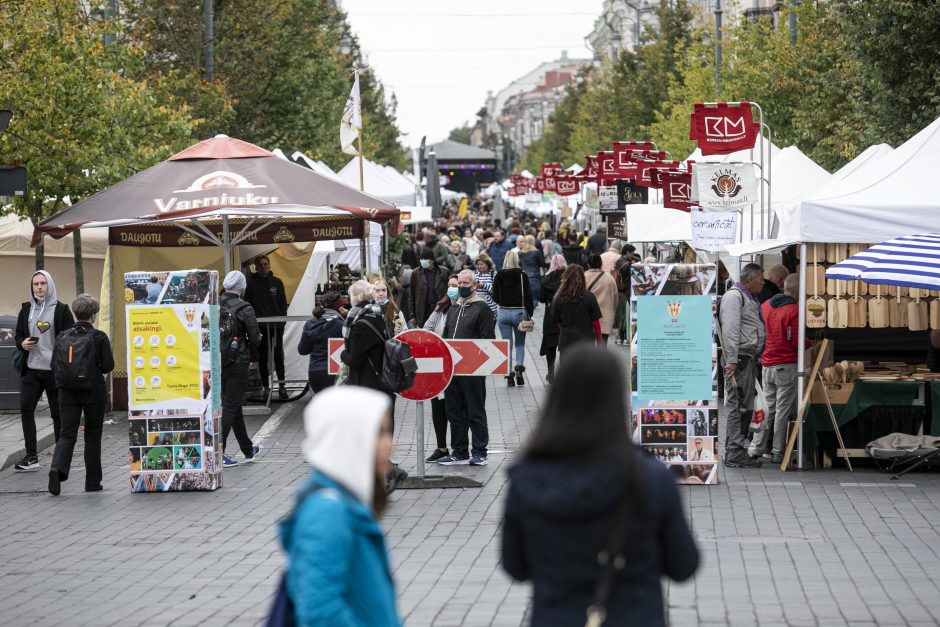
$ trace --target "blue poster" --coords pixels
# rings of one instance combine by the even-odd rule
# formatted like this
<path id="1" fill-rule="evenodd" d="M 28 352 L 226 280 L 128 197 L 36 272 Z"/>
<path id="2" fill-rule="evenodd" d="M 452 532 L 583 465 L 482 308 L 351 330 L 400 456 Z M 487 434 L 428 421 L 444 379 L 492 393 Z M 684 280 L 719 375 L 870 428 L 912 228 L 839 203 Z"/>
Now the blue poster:
<path id="1" fill-rule="evenodd" d="M 637 312 L 636 347 L 637 365 L 637 397 L 641 404 L 650 401 L 700 401 L 711 400 L 713 387 L 712 296 L 668 295 L 646 296 L 636 298 Z"/>

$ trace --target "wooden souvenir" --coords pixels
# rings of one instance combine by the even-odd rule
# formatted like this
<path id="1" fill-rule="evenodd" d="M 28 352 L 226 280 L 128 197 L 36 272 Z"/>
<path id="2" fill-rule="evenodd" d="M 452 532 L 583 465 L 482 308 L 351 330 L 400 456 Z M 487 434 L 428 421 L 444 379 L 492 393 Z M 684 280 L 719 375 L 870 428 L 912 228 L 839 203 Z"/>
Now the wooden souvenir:
<path id="1" fill-rule="evenodd" d="M 828 301 L 828 315 L 827 326 L 830 328 L 841 329 L 848 327 L 848 301 L 842 298 L 840 292 L 842 290 L 836 289 L 836 296 Z M 836 283 L 844 283 L 840 280 L 836 280 Z"/>
<path id="2" fill-rule="evenodd" d="M 882 297 L 880 285 L 875 285 L 876 296 L 868 301 L 868 310 L 869 326 L 872 328 L 887 328 L 889 325 L 889 316 L 887 300 Z"/>
<path id="3" fill-rule="evenodd" d="M 860 281 L 853 281 L 854 295 L 852 299 L 848 301 L 848 328 L 864 328 L 867 324 L 867 302 L 859 297 Z"/>
<path id="4" fill-rule="evenodd" d="M 909 299 L 897 292 L 897 296 L 889 301 L 889 326 L 893 328 L 904 328 L 908 326 L 908 307 Z"/>
<path id="5" fill-rule="evenodd" d="M 806 300 L 807 313 L 806 326 L 809 328 L 826 328 L 826 317 L 827 309 L 825 299 L 819 296 L 819 279 L 816 270 L 817 266 L 813 265 L 813 296 Z M 818 246 L 814 244 L 814 249 Z"/>
<path id="6" fill-rule="evenodd" d="M 846 258 L 846 252 L 847 248 L 846 244 L 834 243 L 829 243 L 825 245 L 826 251 L 826 261 L 830 263 L 838 263 L 842 261 Z"/>
<path id="7" fill-rule="evenodd" d="M 929 302 L 929 320 L 930 328 L 936 330 L 940 330 L 940 300 L 934 299 Z"/>
<path id="8" fill-rule="evenodd" d="M 920 299 L 924 290 L 916 288 L 910 288 L 910 292 L 913 300 L 907 304 L 908 312 L 908 328 L 912 331 L 922 331 L 928 329 L 929 323 L 928 315 L 929 317 L 928 304 Z"/>

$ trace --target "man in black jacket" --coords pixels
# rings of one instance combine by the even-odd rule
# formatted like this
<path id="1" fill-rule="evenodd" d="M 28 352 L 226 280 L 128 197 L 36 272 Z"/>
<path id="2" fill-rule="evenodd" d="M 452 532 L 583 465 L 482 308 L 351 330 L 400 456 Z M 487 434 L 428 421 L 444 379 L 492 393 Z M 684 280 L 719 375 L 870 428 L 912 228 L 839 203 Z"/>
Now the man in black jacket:
<path id="1" fill-rule="evenodd" d="M 265 255 L 256 256 L 254 264 L 256 271 L 248 280 L 244 299 L 253 306 L 256 317 L 287 316 L 288 307 L 284 283 L 270 271 L 270 259 Z M 285 323 L 264 323 L 263 332 L 265 339 L 258 348 L 259 371 L 265 390 L 265 397 L 267 397 L 270 379 L 268 346 L 272 343 L 274 367 L 279 381 L 279 400 L 285 401 L 289 397 L 285 388 L 285 372 L 283 342 Z"/>
<path id="2" fill-rule="evenodd" d="M 15 330 L 16 347 L 25 352 L 19 368 L 21 379 L 20 404 L 25 446 L 25 457 L 13 467 L 18 471 L 39 471 L 35 409 L 43 393 L 47 396 L 53 423 L 55 440 L 58 441 L 60 433 L 60 418 L 58 396 L 51 362 L 55 340 L 59 333 L 73 326 L 74 319 L 67 305 L 58 302 L 54 281 L 48 272 L 40 270 L 34 273 L 30 280 L 30 300 L 22 304 Z"/>
<path id="3" fill-rule="evenodd" d="M 228 363 L 223 358 L 221 382 L 223 467 L 230 467 L 238 464 L 238 460 L 224 454 L 228 435 L 233 430 L 246 462 L 253 462 L 260 451 L 261 446 L 253 443 L 247 431 L 242 409 L 242 396 L 248 385 L 250 354 L 250 348 L 257 349 L 263 340 L 253 307 L 241 298 L 247 286 L 245 275 L 238 271 L 231 271 L 226 276 L 223 282 L 224 293 L 220 300 L 220 309 L 231 313 L 236 321 L 236 340 L 238 344 L 234 357 Z"/>
<path id="4" fill-rule="evenodd" d="M 590 236 L 587 241 L 586 250 L 586 255 L 596 254 L 600 255 L 608 249 L 607 230 L 605 226 L 599 226 L 595 234 Z"/>
<path id="5" fill-rule="evenodd" d="M 58 392 L 62 418 L 61 437 L 56 444 L 49 475 L 48 490 L 53 495 L 60 495 L 60 483 L 68 478 L 80 423 L 83 413 L 85 420 L 84 438 L 85 492 L 93 492 L 102 490 L 101 442 L 105 409 L 107 400 L 104 376 L 115 368 L 110 341 L 106 334 L 93 326 L 99 309 L 98 303 L 89 294 L 81 294 L 72 302 L 72 310 L 77 318 L 74 333 L 89 333 L 95 349 L 96 370 L 101 374 L 94 380 L 92 389 L 68 389 L 60 377 Z"/>
<path id="6" fill-rule="evenodd" d="M 487 464 L 488 429 L 485 405 L 486 393 L 484 376 L 454 376 L 445 391 L 445 410 L 451 428 L 452 450 L 450 455 L 440 458 L 437 463 L 444 465 L 462 465 L 467 464 L 483 466 Z M 462 270 L 458 276 L 459 300 L 448 310 L 444 335 L 445 339 L 495 339 L 495 321 L 487 304 L 476 292 L 475 276 L 471 270 Z M 468 429 L 472 436 L 472 450 L 468 451 L 469 446 Z"/>
<path id="7" fill-rule="evenodd" d="M 410 299 L 409 308 L 412 317 L 410 321 L 416 328 L 422 328 L 433 311 L 438 301 L 446 294 L 448 275 L 447 269 L 438 266 L 434 254 L 429 246 L 425 246 L 420 253 L 420 267 L 412 272 L 408 295 Z"/>

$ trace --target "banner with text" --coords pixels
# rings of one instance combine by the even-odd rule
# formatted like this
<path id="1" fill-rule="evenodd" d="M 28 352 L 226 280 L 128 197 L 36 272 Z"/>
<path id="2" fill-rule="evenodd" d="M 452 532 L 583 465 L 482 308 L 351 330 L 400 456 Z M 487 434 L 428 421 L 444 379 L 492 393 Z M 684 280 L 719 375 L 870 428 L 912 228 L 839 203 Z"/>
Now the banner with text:
<path id="1" fill-rule="evenodd" d="M 706 212 L 692 208 L 691 213 L 692 246 L 697 250 L 724 252 L 726 246 L 736 243 L 738 230 L 737 226 L 738 214 L 734 212 Z"/>
<path id="2" fill-rule="evenodd" d="M 711 163 L 697 162 L 692 167 L 692 190 L 693 198 L 700 206 L 718 208 L 744 207 L 758 202 L 758 186 L 753 163 Z"/>

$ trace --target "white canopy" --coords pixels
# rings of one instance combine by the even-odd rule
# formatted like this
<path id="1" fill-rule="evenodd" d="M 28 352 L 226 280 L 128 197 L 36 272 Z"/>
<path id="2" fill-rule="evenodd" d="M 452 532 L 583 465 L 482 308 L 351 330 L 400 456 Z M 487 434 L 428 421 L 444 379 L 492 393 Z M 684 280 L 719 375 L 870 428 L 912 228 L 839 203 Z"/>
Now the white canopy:
<path id="1" fill-rule="evenodd" d="M 771 191 L 771 205 L 775 211 L 801 198 L 808 192 L 826 182 L 832 176 L 795 146 L 787 146 L 774 156 L 772 164 Z"/>
<path id="2" fill-rule="evenodd" d="M 674 209 L 668 209 L 660 204 L 638 204 L 626 206 L 626 231 L 629 242 L 660 242 L 691 241 L 691 222 L 690 213 Z"/>
<path id="3" fill-rule="evenodd" d="M 792 230 L 787 235 L 804 242 L 826 242 L 875 243 L 905 235 L 940 231 L 940 199 L 936 191 L 937 160 L 940 155 L 940 118 L 895 150 L 879 159 L 873 159 L 857 169 L 833 187 L 802 201 Z"/>
<path id="4" fill-rule="evenodd" d="M 398 173 L 367 159 L 363 159 L 364 183 L 365 189 L 369 194 L 399 205 L 413 205 L 415 196 L 415 186 Z M 354 156 L 337 174 L 340 180 L 345 183 L 358 189 L 360 181 L 359 158 Z"/>

